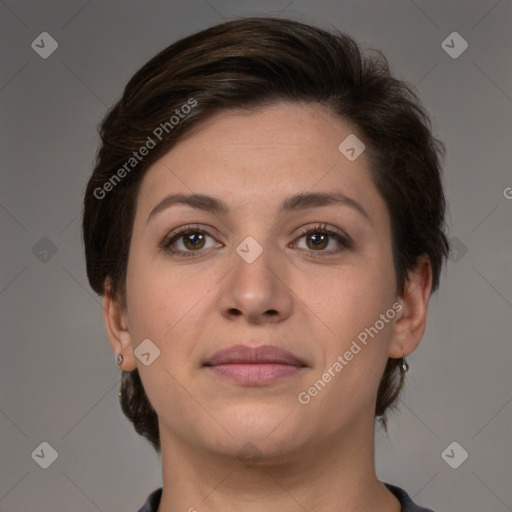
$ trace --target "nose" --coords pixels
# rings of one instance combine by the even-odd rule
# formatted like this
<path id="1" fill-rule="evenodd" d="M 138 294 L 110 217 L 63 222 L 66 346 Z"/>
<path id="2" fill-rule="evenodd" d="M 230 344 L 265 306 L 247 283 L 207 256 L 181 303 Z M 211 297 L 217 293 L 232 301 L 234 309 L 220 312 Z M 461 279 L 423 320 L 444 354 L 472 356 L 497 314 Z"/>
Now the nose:
<path id="1" fill-rule="evenodd" d="M 254 324 L 275 323 L 283 321 L 291 315 L 293 307 L 293 294 L 287 282 L 287 277 L 285 267 L 285 258 L 280 259 L 268 249 L 263 249 L 260 255 L 252 262 L 245 261 L 235 250 L 233 254 L 233 263 L 232 270 L 223 282 L 223 287 L 219 302 L 221 314 L 231 321 L 238 319 Z"/>

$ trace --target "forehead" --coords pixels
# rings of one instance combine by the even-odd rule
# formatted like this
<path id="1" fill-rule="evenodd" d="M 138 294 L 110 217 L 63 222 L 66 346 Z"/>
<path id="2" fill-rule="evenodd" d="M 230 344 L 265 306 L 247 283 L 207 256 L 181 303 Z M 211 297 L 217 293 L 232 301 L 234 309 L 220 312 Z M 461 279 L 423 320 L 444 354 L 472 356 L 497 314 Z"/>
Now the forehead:
<path id="1" fill-rule="evenodd" d="M 201 156 L 208 154 L 239 165 L 245 161 L 244 155 L 248 150 L 253 154 L 259 154 L 262 159 L 268 158 L 277 162 L 281 156 L 288 161 L 299 160 L 305 156 L 316 159 L 319 163 L 340 156 L 338 148 L 340 142 L 356 130 L 347 122 L 335 117 L 322 106 L 314 104 L 277 103 L 254 111 L 244 111 L 232 109 L 219 112 L 190 131 L 176 147 L 175 157 L 189 150 L 192 144 Z"/>
<path id="2" fill-rule="evenodd" d="M 281 201 L 282 196 L 304 191 L 330 191 L 338 190 L 362 200 L 364 196 L 368 196 L 369 210 L 378 199 L 378 193 L 373 184 L 367 158 L 364 152 L 354 161 L 350 161 L 339 149 L 339 145 L 349 136 L 358 135 L 350 124 L 334 116 L 321 106 L 280 103 L 254 111 L 224 110 L 214 115 L 188 132 L 170 151 L 148 169 L 142 183 L 138 202 L 145 214 L 151 206 L 171 191 L 216 195 L 241 206 L 256 198 L 264 198 L 267 205 L 269 201 Z"/>

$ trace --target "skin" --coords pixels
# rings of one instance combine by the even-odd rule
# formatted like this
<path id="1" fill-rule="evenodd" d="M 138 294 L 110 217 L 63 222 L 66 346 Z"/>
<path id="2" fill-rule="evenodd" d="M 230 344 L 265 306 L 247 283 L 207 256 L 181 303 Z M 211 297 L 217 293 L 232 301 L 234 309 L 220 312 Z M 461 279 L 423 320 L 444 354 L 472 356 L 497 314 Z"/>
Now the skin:
<path id="1" fill-rule="evenodd" d="M 162 449 L 163 491 L 159 512 L 202 511 L 371 511 L 400 512 L 399 502 L 376 477 L 374 465 L 374 411 L 379 382 L 388 357 L 400 358 L 413 352 L 423 336 L 432 280 L 428 259 L 421 258 L 409 278 L 404 296 L 398 297 L 391 248 L 391 227 L 387 206 L 373 183 L 365 152 L 351 163 L 337 147 L 355 129 L 317 105 L 279 103 L 250 113 L 224 111 L 200 125 L 147 171 L 139 193 L 128 261 L 126 308 L 111 296 L 109 281 L 105 282 L 104 316 L 112 349 L 124 355 L 122 367 L 126 372 L 138 368 L 147 396 L 158 414 Z M 218 376 L 202 366 L 205 360 L 219 350 L 239 343 L 253 346 L 273 344 L 291 351 L 308 365 L 295 375 L 264 386 L 247 387 Z M 397 301 L 404 307 L 306 406 L 298 402 L 298 393 L 308 390 L 349 347 L 360 332 L 371 326 Z M 360 203 L 369 218 L 347 205 L 322 205 L 279 215 L 278 208 L 286 197 L 302 192 L 326 192 L 338 191 Z M 208 232 L 198 257 L 179 257 L 158 246 L 173 229 L 193 223 Z M 173 205 L 147 220 L 151 210 L 169 193 L 202 193 L 224 200 L 230 212 L 214 214 L 184 205 Z M 299 230 L 319 225 L 349 235 L 353 245 L 346 249 L 331 236 L 323 245 L 311 243 L 323 230 L 303 236 Z M 147 367 L 136 358 L 133 351 L 147 337 L 160 349 L 160 355 Z M 256 260 L 248 264 L 235 250 L 248 235 L 254 238 L 264 250 Z M 254 445 L 263 458 L 248 466 L 236 455 L 248 442 Z M 174 241 L 174 250 L 194 252 L 194 244 L 182 237 Z"/>

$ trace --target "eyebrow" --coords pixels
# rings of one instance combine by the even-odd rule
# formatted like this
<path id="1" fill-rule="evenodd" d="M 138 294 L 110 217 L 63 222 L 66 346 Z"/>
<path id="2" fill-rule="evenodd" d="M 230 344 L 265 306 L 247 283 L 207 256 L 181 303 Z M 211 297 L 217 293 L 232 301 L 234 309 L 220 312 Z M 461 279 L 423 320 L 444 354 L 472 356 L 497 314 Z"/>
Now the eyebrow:
<path id="1" fill-rule="evenodd" d="M 361 214 L 371 223 L 367 213 L 361 205 L 355 200 L 339 192 L 304 192 L 286 198 L 280 206 L 279 213 L 281 215 L 295 211 L 315 207 L 323 207 L 331 205 L 341 205 L 349 207 Z M 211 213 L 224 214 L 229 214 L 229 206 L 223 201 L 214 197 L 202 194 L 170 194 L 161 200 L 151 211 L 146 222 L 147 225 L 151 218 L 160 212 L 175 205 L 184 205 Z"/>

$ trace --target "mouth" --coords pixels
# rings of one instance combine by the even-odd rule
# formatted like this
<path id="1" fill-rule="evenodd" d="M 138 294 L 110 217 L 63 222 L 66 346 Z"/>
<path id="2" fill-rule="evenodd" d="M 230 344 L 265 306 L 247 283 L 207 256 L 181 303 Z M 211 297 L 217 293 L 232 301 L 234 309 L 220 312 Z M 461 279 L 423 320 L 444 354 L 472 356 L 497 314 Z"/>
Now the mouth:
<path id="1" fill-rule="evenodd" d="M 304 370 L 307 366 L 302 360 L 290 352 L 275 346 L 267 345 L 256 347 L 251 347 L 243 345 L 236 345 L 217 352 L 206 361 L 203 366 L 217 376 L 228 379 L 242 385 L 249 386 L 259 386 L 272 383 L 283 378 L 295 375 Z"/>

